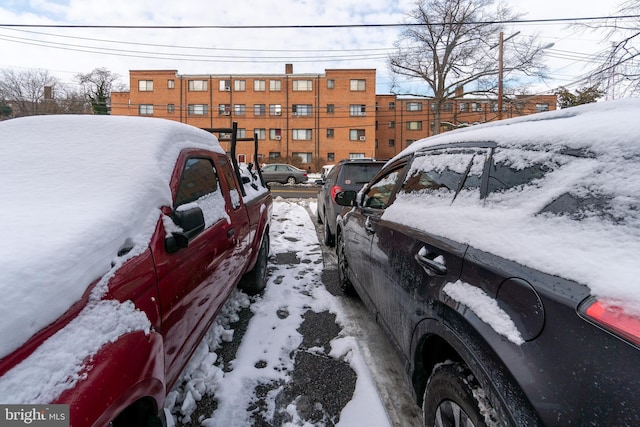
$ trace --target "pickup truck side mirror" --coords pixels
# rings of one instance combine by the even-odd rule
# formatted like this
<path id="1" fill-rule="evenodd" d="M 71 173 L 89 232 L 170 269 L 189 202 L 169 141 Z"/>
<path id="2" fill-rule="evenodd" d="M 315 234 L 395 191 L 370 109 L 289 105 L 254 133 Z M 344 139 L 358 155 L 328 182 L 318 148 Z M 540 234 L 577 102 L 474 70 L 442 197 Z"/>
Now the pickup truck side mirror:
<path id="1" fill-rule="evenodd" d="M 338 205 L 343 206 L 355 206 L 356 199 L 357 195 L 357 192 L 352 190 L 348 190 L 339 192 L 335 196 L 335 200 Z"/>
<path id="2" fill-rule="evenodd" d="M 178 251 L 179 249 L 188 247 L 188 242 L 204 230 L 205 224 L 203 213 L 200 207 L 195 206 L 191 208 L 182 210 L 175 209 L 172 218 L 175 224 L 182 228 L 183 232 L 172 232 L 170 236 L 165 239 L 165 248 L 168 253 L 173 253 Z"/>

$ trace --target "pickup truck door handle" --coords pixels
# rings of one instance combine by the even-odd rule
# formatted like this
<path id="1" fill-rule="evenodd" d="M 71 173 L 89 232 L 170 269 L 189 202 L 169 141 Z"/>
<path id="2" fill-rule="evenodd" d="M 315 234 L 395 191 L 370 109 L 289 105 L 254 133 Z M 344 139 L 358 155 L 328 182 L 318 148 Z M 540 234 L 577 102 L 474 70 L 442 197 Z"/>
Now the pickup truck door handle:
<path id="1" fill-rule="evenodd" d="M 374 227 L 370 220 L 370 217 L 367 217 L 365 223 L 364 227 L 366 231 L 373 234 L 375 231 Z"/>
<path id="2" fill-rule="evenodd" d="M 419 253 L 417 253 L 414 257 L 418 264 L 422 266 L 426 273 L 432 276 L 438 275 L 439 276 L 443 276 L 447 274 L 447 270 L 446 266 L 442 263 L 435 260 L 430 259 L 424 256 Z"/>

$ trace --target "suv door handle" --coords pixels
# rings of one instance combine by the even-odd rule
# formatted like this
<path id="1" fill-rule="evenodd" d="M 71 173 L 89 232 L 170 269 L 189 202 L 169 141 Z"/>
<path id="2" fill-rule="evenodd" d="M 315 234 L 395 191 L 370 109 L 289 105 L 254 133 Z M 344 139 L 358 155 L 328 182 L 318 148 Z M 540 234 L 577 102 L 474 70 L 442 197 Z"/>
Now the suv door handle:
<path id="1" fill-rule="evenodd" d="M 422 266 L 425 271 L 428 275 L 433 276 L 437 275 L 439 276 L 443 276 L 447 274 L 447 269 L 444 264 L 434 260 L 428 258 L 424 256 L 417 252 L 414 257 L 418 264 Z"/>

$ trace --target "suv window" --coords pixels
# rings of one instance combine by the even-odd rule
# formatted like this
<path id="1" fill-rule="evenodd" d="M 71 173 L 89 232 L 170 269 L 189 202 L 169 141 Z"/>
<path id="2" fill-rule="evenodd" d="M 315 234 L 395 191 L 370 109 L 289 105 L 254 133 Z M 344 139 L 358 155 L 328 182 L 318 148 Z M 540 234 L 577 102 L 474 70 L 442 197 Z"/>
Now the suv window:
<path id="1" fill-rule="evenodd" d="M 458 195 L 463 190 L 479 197 L 479 190 L 482 178 L 482 174 L 488 154 L 486 149 L 465 149 L 436 150 L 417 155 L 413 161 L 401 190 L 405 194 L 417 193 L 418 194 L 427 193 L 450 200 Z"/>
<path id="2" fill-rule="evenodd" d="M 394 189 L 400 175 L 401 170 L 400 168 L 392 171 L 376 181 L 373 185 L 370 186 L 365 195 L 363 206 L 378 209 L 384 209 L 388 206 Z"/>
<path id="3" fill-rule="evenodd" d="M 361 186 L 369 182 L 379 171 L 382 167 L 384 163 L 380 162 L 372 162 L 370 163 L 344 163 L 340 169 L 337 184 L 342 186 L 345 185 L 359 185 Z"/>

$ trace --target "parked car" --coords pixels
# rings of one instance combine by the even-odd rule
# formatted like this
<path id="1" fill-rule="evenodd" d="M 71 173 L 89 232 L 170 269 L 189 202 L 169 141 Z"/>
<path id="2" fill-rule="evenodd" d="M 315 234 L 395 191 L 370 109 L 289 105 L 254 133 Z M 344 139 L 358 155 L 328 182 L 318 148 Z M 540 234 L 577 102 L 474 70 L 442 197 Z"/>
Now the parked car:
<path id="1" fill-rule="evenodd" d="M 162 422 L 165 394 L 173 387 L 199 343 L 230 294 L 239 285 L 251 292 L 259 292 L 265 287 L 272 202 L 270 192 L 258 178 L 247 178 L 247 191 L 239 179 L 241 175 L 212 134 L 194 127 L 169 120 L 135 117 L 63 115 L 19 118 L 0 122 L 0 156 L 2 212 L 0 216 L 0 282 L 2 321 L 0 325 L 0 396 L 4 404 L 68 404 L 71 426 L 157 426 Z"/>
<path id="2" fill-rule="evenodd" d="M 322 181 L 322 187 L 317 195 L 317 221 L 324 225 L 324 231 L 323 240 L 326 245 L 333 246 L 336 227 L 336 218 L 343 208 L 336 203 L 334 198 L 336 193 L 345 190 L 359 190 L 381 169 L 385 162 L 372 159 L 349 159 L 340 161 L 331 169 L 326 177 Z"/>
<path id="3" fill-rule="evenodd" d="M 587 105 L 466 128 L 416 142 L 390 161 L 358 195 L 352 190 L 337 193 L 338 203 L 352 208 L 338 219 L 337 250 L 340 282 L 347 291 L 355 290 L 398 349 L 419 404 L 423 407 L 425 426 L 444 425 L 572 426 L 640 425 L 640 376 L 636 374 L 640 361 L 640 178 L 640 99 Z"/>
<path id="4" fill-rule="evenodd" d="M 307 172 L 294 166 L 287 164 L 267 164 L 262 169 L 262 175 L 266 182 L 276 182 L 286 184 L 296 184 L 308 182 L 308 177 Z"/>

